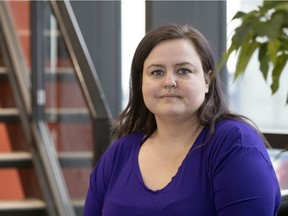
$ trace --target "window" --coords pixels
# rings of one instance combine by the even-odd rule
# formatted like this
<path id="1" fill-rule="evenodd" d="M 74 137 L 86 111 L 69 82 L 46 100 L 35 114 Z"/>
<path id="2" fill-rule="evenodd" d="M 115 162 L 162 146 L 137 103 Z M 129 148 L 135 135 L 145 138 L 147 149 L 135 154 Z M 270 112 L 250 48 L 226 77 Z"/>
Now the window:
<path id="1" fill-rule="evenodd" d="M 145 0 L 121 0 L 121 23 L 122 31 L 121 35 L 122 41 L 121 40 L 122 52 L 122 61 L 121 59 L 122 65 L 122 92 L 123 98 L 122 103 L 122 107 L 125 107 L 128 101 L 129 93 L 129 82 L 130 70 L 131 64 L 135 49 L 145 33 Z"/>
<path id="2" fill-rule="evenodd" d="M 228 75 L 228 90 L 230 105 L 233 110 L 250 118 L 256 123 L 263 132 L 288 134 L 288 105 L 286 105 L 286 101 L 288 92 L 288 85 L 287 81 L 288 73 L 288 65 L 281 76 L 280 81 L 280 89 L 272 97 L 272 93 L 270 89 L 270 84 L 271 80 L 265 81 L 260 71 L 257 55 L 254 55 L 248 65 L 244 76 L 233 82 L 234 76 L 235 59 L 230 58 L 227 65 Z M 262 0 L 246 1 L 248 0 L 227 0 L 227 33 L 228 43 L 227 48 L 229 45 L 229 39 L 231 39 L 231 31 L 238 25 L 237 21 L 230 22 L 235 13 L 240 10 L 246 12 L 257 9 L 257 6 L 262 5 Z"/>

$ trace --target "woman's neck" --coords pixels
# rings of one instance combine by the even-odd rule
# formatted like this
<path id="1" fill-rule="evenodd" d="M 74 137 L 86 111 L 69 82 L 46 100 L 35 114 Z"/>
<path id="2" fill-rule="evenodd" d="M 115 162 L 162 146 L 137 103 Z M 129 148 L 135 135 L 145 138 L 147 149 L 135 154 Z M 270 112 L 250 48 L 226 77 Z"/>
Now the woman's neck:
<path id="1" fill-rule="evenodd" d="M 160 144 L 164 144 L 168 146 L 174 146 L 176 142 L 179 145 L 192 145 L 198 136 L 201 131 L 203 127 L 200 123 L 198 119 L 194 118 L 196 119 L 188 119 L 183 121 L 168 120 L 156 119 L 157 125 L 157 129 L 151 138 L 155 140 Z"/>

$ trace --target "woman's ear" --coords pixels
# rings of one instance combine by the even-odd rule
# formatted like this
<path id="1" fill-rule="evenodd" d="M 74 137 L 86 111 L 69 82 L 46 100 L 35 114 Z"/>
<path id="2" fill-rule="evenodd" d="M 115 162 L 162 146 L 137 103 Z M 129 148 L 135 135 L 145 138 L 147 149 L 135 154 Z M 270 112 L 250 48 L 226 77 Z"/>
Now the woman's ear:
<path id="1" fill-rule="evenodd" d="M 210 70 L 206 73 L 204 73 L 204 77 L 206 86 L 206 91 L 204 92 L 208 93 L 209 91 L 210 84 L 212 76 L 212 70 Z"/>

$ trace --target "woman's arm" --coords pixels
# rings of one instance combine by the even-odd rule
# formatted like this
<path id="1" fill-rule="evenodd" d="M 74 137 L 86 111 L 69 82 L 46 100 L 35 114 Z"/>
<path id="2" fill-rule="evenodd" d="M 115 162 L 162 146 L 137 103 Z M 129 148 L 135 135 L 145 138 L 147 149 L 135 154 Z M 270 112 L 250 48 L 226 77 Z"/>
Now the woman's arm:
<path id="1" fill-rule="evenodd" d="M 99 162 L 92 172 L 90 176 L 90 182 L 89 187 L 86 198 L 84 208 L 83 216 L 101 216 L 102 214 L 103 199 L 105 192 L 105 182 L 104 173 L 102 169 L 103 165 L 102 166 L 103 161 L 99 161 Z"/>
<path id="2" fill-rule="evenodd" d="M 213 183 L 215 198 L 215 205 L 218 216 L 271 216 L 276 215 L 280 204 L 280 198 L 281 200 L 279 185 L 272 165 L 265 155 L 264 155 L 255 147 L 236 145 L 231 150 L 227 151 L 220 161 L 216 165 L 214 170 Z"/>

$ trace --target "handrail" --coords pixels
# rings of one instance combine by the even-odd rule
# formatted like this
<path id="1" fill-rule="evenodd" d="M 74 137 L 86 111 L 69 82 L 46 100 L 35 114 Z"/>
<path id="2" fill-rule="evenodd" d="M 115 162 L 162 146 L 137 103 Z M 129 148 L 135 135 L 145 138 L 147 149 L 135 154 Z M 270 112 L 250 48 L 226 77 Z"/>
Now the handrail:
<path id="1" fill-rule="evenodd" d="M 107 145 L 109 145 L 110 125 L 110 120 L 113 118 L 107 102 L 99 79 L 84 39 L 69 0 L 49 0 L 53 10 L 68 51 L 70 57 L 77 75 L 81 87 L 89 108 L 90 113 L 94 122 L 95 131 L 94 158 L 96 162 Z"/>
<path id="2" fill-rule="evenodd" d="M 57 0 L 50 0 L 51 5 L 53 10 L 66 45 L 80 83 L 92 115 L 92 117 L 97 118 L 108 118 L 110 119 L 112 115 L 107 102 L 99 79 L 84 39 L 77 21 L 71 5 L 69 0 L 55 1 Z"/>
<path id="3" fill-rule="evenodd" d="M 20 119 L 24 129 L 25 136 L 27 143 L 31 145 L 31 151 L 33 155 L 33 161 L 40 183 L 47 204 L 47 208 L 49 215 L 62 216 L 74 216 L 75 213 L 69 196 L 67 190 L 58 159 L 57 160 L 56 155 L 52 148 L 53 144 L 51 139 L 49 139 L 47 125 L 43 122 L 34 122 L 30 123 L 31 112 L 32 112 L 30 95 L 31 85 L 29 78 L 29 74 L 15 33 L 14 28 L 6 1 L 0 1 L 0 24 L 1 38 L 5 47 L 1 47 L 5 54 L 5 60 L 9 69 L 8 75 L 11 82 L 14 95 L 15 95 L 16 103 L 19 109 Z"/>
<path id="4" fill-rule="evenodd" d="M 36 136 L 36 143 L 38 144 L 39 152 L 44 163 L 44 167 L 48 170 L 52 170 L 47 177 L 49 181 L 51 189 L 54 195 L 54 201 L 57 207 L 58 213 L 57 215 L 64 216 L 74 216 L 76 215 L 72 205 L 72 203 L 63 177 L 62 174 L 58 158 L 56 152 L 50 147 L 55 145 L 51 145 L 52 141 L 51 137 L 48 132 L 48 127 L 45 121 L 42 121 L 32 123 L 32 129 Z"/>

